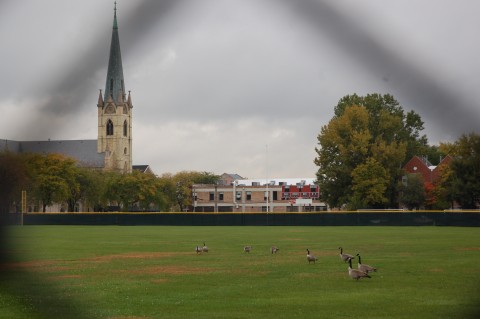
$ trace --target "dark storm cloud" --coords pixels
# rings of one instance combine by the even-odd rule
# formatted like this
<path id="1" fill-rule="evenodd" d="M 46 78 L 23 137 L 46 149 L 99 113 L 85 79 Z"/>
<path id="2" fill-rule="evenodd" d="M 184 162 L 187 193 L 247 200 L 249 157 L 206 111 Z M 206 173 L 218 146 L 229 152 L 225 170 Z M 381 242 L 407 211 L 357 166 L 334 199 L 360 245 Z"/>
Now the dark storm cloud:
<path id="1" fill-rule="evenodd" d="M 156 25 L 164 21 L 166 17 L 172 14 L 173 10 L 185 2 L 181 0 L 164 0 L 160 1 L 150 0 L 145 0 L 138 3 L 134 10 L 126 13 L 124 20 L 122 20 L 121 28 L 122 38 L 125 39 L 125 43 L 127 47 L 133 47 L 146 36 L 148 36 L 151 29 Z"/>
<path id="2" fill-rule="evenodd" d="M 436 78 L 425 70 L 417 68 L 404 56 L 397 54 L 383 43 L 364 31 L 361 26 L 331 5 L 325 1 L 308 0 L 298 1 L 285 1 L 284 5 L 289 6 L 291 10 L 297 13 L 300 18 L 313 26 L 319 32 L 327 35 L 353 59 L 364 65 L 375 75 L 396 85 L 399 91 L 413 103 L 409 106 L 422 116 L 423 120 L 434 121 L 437 127 L 448 131 L 455 137 L 467 132 L 478 130 L 478 118 L 466 100 L 453 91 L 451 87 L 439 84 Z"/>

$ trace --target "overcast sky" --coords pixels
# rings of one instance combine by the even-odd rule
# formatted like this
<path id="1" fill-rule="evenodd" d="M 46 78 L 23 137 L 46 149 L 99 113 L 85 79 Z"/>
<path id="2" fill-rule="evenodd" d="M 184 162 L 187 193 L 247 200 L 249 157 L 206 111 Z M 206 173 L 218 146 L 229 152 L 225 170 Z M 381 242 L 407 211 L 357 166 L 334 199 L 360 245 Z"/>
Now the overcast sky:
<path id="1" fill-rule="evenodd" d="M 133 164 L 149 164 L 157 175 L 185 170 L 205 171 L 217 174 L 236 173 L 249 178 L 274 178 L 315 177 L 316 167 L 313 163 L 318 132 L 333 117 L 333 108 L 343 96 L 354 93 L 365 95 L 369 93 L 392 94 L 406 111 L 413 110 L 422 117 L 430 144 L 455 140 L 462 134 L 480 131 L 480 103 L 477 93 L 480 88 L 480 43 L 478 39 L 480 2 L 475 0 L 418 0 L 414 1 L 394 0 L 324 0 L 202 0 L 125 1 L 117 0 L 117 14 L 126 90 L 131 90 L 133 105 Z M 97 139 L 97 101 L 99 89 L 104 91 L 113 21 L 113 1 L 100 0 L 67 1 L 63 0 L 0 0 L 0 138 L 18 140 L 73 139 Z"/>

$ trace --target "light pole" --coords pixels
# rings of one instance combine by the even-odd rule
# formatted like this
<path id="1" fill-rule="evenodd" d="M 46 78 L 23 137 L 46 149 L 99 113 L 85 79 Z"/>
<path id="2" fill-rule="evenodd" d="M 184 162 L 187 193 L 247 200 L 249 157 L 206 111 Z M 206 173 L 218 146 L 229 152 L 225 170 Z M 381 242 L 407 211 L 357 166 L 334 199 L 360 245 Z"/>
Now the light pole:
<path id="1" fill-rule="evenodd" d="M 214 194 L 214 212 L 217 213 L 218 213 L 218 204 L 217 199 L 218 201 L 218 196 L 217 191 L 218 185 L 219 184 L 215 183 L 214 188 L 215 189 Z"/>
<path id="2" fill-rule="evenodd" d="M 197 198 L 195 190 L 195 186 L 192 186 L 192 190 L 193 202 L 193 212 L 196 212 L 197 200 Z"/>
<path id="3" fill-rule="evenodd" d="M 266 195 L 265 193 L 266 201 L 266 211 L 268 215 L 269 209 L 269 200 L 268 179 L 268 143 L 266 146 Z"/>

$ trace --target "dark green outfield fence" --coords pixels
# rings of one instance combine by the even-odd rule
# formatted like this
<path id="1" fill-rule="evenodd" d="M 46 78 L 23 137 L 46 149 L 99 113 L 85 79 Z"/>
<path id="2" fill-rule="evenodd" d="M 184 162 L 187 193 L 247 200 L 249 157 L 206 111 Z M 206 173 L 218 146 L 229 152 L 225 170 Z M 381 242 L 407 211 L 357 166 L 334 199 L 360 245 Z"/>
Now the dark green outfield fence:
<path id="1" fill-rule="evenodd" d="M 10 224 L 37 225 L 153 225 L 198 226 L 469 226 L 476 227 L 480 226 L 480 211 L 468 212 L 419 211 L 413 212 L 374 212 L 363 211 L 361 212 L 333 212 L 311 213 L 175 213 L 32 213 L 24 214 L 22 219 L 21 214 L 10 214 Z"/>

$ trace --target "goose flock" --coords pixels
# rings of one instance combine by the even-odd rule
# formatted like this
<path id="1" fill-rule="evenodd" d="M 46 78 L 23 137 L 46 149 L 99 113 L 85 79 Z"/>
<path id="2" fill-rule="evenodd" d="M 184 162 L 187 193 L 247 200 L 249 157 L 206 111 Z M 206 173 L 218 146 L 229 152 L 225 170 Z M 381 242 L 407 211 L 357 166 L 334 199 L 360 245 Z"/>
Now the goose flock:
<path id="1" fill-rule="evenodd" d="M 359 253 L 355 254 L 358 258 L 358 262 L 357 269 L 352 268 L 352 261 L 355 257 L 355 256 L 343 252 L 343 248 L 339 246 L 340 253 L 340 257 L 344 262 L 348 262 L 349 266 L 348 269 L 348 273 L 351 278 L 357 280 L 357 281 L 362 278 L 371 278 L 370 274 L 368 273 L 373 271 L 376 272 L 377 270 L 376 268 L 368 265 L 364 264 L 361 263 L 361 257 Z"/>
<path id="2" fill-rule="evenodd" d="M 362 278 L 370 278 L 372 277 L 368 274 L 372 272 L 377 272 L 377 268 L 366 264 L 362 264 L 360 255 L 358 252 L 355 256 L 344 252 L 342 247 L 339 247 L 340 252 L 339 255 L 341 259 L 344 263 L 348 263 L 348 275 L 353 279 L 357 281 Z M 314 265 L 318 259 L 307 247 L 306 252 L 307 250 L 306 258 L 309 264 L 313 262 Z M 205 253 L 209 251 L 209 250 L 204 241 L 203 246 L 199 245 L 195 246 L 195 252 L 198 254 Z M 271 254 L 276 254 L 280 249 L 276 246 L 271 246 L 270 250 Z M 248 245 L 243 247 L 244 253 L 250 253 L 252 250 L 252 246 Z M 352 261 L 356 257 L 358 257 L 357 269 L 353 268 Z"/>

